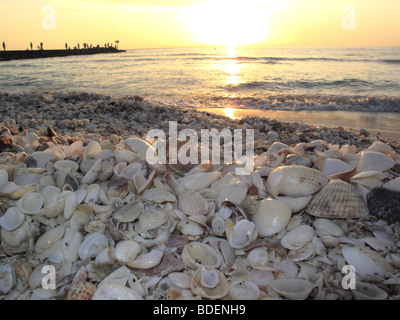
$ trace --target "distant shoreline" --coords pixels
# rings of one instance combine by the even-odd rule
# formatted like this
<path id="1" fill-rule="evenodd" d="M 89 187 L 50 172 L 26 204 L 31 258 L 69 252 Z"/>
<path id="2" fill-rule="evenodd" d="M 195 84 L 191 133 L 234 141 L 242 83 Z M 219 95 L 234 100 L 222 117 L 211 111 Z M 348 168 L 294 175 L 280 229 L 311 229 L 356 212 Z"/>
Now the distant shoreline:
<path id="1" fill-rule="evenodd" d="M 116 53 L 126 52 L 126 50 L 120 50 L 113 47 L 107 48 L 102 47 L 98 48 L 81 49 L 59 50 L 30 50 L 8 51 L 0 51 L 0 61 L 9 61 L 14 60 L 33 59 L 46 58 L 57 57 L 62 57 L 80 55 L 91 55 L 95 54 Z"/>

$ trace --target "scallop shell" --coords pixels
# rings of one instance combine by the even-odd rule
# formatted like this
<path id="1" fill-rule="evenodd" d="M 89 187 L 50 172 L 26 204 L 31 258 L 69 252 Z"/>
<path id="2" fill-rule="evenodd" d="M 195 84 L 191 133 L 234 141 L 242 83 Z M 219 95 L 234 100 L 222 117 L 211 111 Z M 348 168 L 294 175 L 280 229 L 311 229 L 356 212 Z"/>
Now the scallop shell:
<path id="1" fill-rule="evenodd" d="M 370 213 L 380 219 L 387 220 L 390 224 L 400 220 L 400 191 L 391 190 L 382 187 L 378 187 L 373 189 L 372 191 L 367 194 L 367 200 L 368 206 Z"/>
<path id="2" fill-rule="evenodd" d="M 400 192 L 400 177 L 397 178 L 392 180 L 391 180 L 383 184 L 382 187 L 393 190 L 398 191 Z"/>
<path id="3" fill-rule="evenodd" d="M 358 163 L 357 168 L 358 172 L 369 171 L 380 171 L 382 172 L 390 169 L 394 167 L 395 163 L 396 162 L 384 154 L 379 152 L 373 151 L 365 151 L 361 153 L 361 157 Z"/>
<path id="4" fill-rule="evenodd" d="M 66 300 L 91 300 L 97 288 L 95 285 L 90 282 L 86 281 L 82 281 L 77 283 L 70 289 L 66 298 Z"/>
<path id="5" fill-rule="evenodd" d="M 279 167 L 273 170 L 268 177 L 266 185 L 268 193 L 275 197 L 281 194 L 293 197 L 297 197 L 310 196 L 319 190 L 327 184 L 329 180 L 325 175 L 318 170 L 302 166 L 291 165 L 287 166 Z"/>
<path id="6" fill-rule="evenodd" d="M 343 161 L 339 159 L 332 158 L 328 158 L 324 160 L 323 169 L 322 167 L 321 172 L 328 176 L 331 175 L 346 172 L 352 169 L 352 166 Z"/>
<path id="7" fill-rule="evenodd" d="M 368 208 L 355 188 L 351 185 L 341 180 L 336 179 L 331 181 L 315 195 L 305 210 L 308 213 L 314 216 L 328 218 L 360 218 L 366 216 L 368 213 Z"/>
<path id="8" fill-rule="evenodd" d="M 204 298 L 210 299 L 212 300 L 221 299 L 227 296 L 229 292 L 229 284 L 224 275 L 220 271 L 210 268 L 203 267 L 199 267 L 193 276 L 190 287 L 193 293 L 194 294 Z"/>
<path id="9" fill-rule="evenodd" d="M 304 166 L 312 168 L 314 165 L 313 161 L 310 159 L 299 155 L 293 154 L 286 156 L 285 163 L 287 165 L 297 165 Z"/>

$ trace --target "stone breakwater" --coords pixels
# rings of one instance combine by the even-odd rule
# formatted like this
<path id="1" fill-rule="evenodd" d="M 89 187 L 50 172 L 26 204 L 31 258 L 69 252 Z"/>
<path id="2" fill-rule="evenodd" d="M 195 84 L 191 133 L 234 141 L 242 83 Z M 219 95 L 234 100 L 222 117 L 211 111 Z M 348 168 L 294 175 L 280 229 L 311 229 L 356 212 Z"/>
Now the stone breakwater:
<path id="1" fill-rule="evenodd" d="M 357 133 L 339 128 L 316 127 L 261 118 L 235 120 L 187 109 L 153 105 L 139 97 L 116 98 L 86 93 L 54 93 L 0 94 L 1 129 L 0 147 L 0 299 L 128 299 L 132 300 L 199 299 L 400 299 L 400 156 L 396 142 L 371 139 L 365 131 Z M 247 175 L 238 175 L 236 169 L 243 163 L 197 165 L 148 161 L 146 152 L 155 148 L 153 142 L 144 139 L 149 129 L 168 129 L 170 121 L 176 121 L 178 129 L 254 129 L 255 146 L 254 171 Z"/>

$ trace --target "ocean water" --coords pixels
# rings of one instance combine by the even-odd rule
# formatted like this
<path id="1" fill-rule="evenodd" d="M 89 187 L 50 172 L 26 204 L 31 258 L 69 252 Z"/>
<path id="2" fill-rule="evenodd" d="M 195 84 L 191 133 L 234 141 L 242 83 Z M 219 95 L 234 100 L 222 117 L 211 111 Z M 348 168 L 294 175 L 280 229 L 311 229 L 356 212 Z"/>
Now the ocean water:
<path id="1" fill-rule="evenodd" d="M 226 108 L 280 111 L 333 111 L 383 113 L 400 113 L 400 47 L 308 48 L 240 47 L 232 48 L 220 47 L 200 48 L 146 49 L 127 50 L 126 53 L 0 62 L 0 90 L 13 92 L 24 91 L 83 91 L 101 93 L 114 96 L 139 95 L 159 104 L 203 108 Z"/>

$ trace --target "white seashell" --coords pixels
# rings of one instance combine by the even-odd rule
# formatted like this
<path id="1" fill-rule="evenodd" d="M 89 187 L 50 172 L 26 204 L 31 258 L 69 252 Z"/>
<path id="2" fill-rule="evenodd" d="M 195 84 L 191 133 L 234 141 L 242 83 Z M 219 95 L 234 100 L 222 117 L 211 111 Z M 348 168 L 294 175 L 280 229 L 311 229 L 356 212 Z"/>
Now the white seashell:
<path id="1" fill-rule="evenodd" d="M 146 156 L 148 148 L 153 149 L 155 149 L 148 142 L 139 138 L 130 138 L 123 141 L 123 144 L 129 148 L 133 153 L 135 157 L 135 159 L 146 160 Z"/>
<path id="2" fill-rule="evenodd" d="M 154 169 L 147 178 L 148 179 L 144 179 L 143 175 L 139 172 L 135 174 L 132 178 L 137 191 L 136 193 L 139 195 L 143 193 L 144 191 L 150 187 L 152 183 L 155 176 L 156 172 Z"/>
<path id="3" fill-rule="evenodd" d="M 213 300 L 217 299 L 221 299 L 227 296 L 229 292 L 229 284 L 224 275 L 220 271 L 207 267 L 199 267 L 193 276 L 191 283 L 191 290 L 194 294 L 199 296 L 205 298 Z M 206 282 L 206 286 L 202 285 Z"/>
<path id="4" fill-rule="evenodd" d="M 65 219 L 68 220 L 72 217 L 73 213 L 74 213 L 77 206 L 77 200 L 75 192 L 70 191 L 66 190 L 67 191 L 64 191 L 60 194 L 59 199 L 65 199 L 64 209 L 63 214 Z"/>
<path id="5" fill-rule="evenodd" d="M 321 168 L 321 172 L 325 174 L 327 176 L 334 174 L 335 174 L 348 171 L 348 170 L 352 169 L 352 166 L 345 162 L 341 160 L 332 158 L 328 158 L 324 160 L 324 164 L 322 170 Z"/>
<path id="6" fill-rule="evenodd" d="M 127 284 L 131 271 L 125 266 L 121 266 L 110 274 L 100 282 L 99 286 L 101 286 L 106 283 L 110 283 L 122 286 L 124 286 Z"/>
<path id="7" fill-rule="evenodd" d="M 377 286 L 373 284 L 357 281 L 356 285 L 356 289 L 352 290 L 352 292 L 356 300 L 383 300 L 387 299 L 388 295 L 385 291 L 381 289 Z"/>
<path id="8" fill-rule="evenodd" d="M 16 284 L 17 277 L 16 277 L 14 269 L 9 263 L 5 262 L 1 262 L 0 265 L 0 295 L 5 295 L 9 293 L 14 287 Z"/>
<path id="9" fill-rule="evenodd" d="M 297 262 L 306 260 L 313 256 L 314 252 L 314 247 L 312 242 L 309 242 L 304 246 L 298 249 L 291 249 L 289 252 L 287 257 L 291 260 Z"/>
<path id="10" fill-rule="evenodd" d="M 292 210 L 292 213 L 296 213 L 301 211 L 302 210 L 308 205 L 312 198 L 311 194 L 310 196 L 300 197 L 296 197 L 296 198 L 284 196 L 278 197 L 275 198 L 278 200 L 280 200 L 287 204 Z"/>
<path id="11" fill-rule="evenodd" d="M 198 242 L 192 242 L 186 245 L 185 245 L 181 255 L 182 261 L 189 267 L 196 270 L 198 268 L 204 266 L 215 269 L 218 269 L 221 265 L 222 262 L 220 254 L 208 245 Z"/>
<path id="12" fill-rule="evenodd" d="M 115 158 L 117 163 L 125 162 L 126 163 L 131 163 L 134 159 L 135 161 L 135 154 L 131 151 L 124 149 L 116 149 L 113 154 Z"/>
<path id="13" fill-rule="evenodd" d="M 84 159 L 80 162 L 79 167 L 81 172 L 85 174 L 89 171 L 96 161 L 92 159 Z"/>
<path id="14" fill-rule="evenodd" d="M 84 202 L 90 205 L 93 205 L 97 203 L 99 199 L 100 185 L 96 184 L 92 184 L 88 186 L 86 196 L 84 200 Z"/>
<path id="15" fill-rule="evenodd" d="M 138 218 L 140 214 L 144 211 L 144 207 L 143 203 L 135 200 L 130 202 L 121 208 L 116 211 L 113 216 L 117 221 L 122 222 L 132 222 Z"/>
<path id="16" fill-rule="evenodd" d="M 137 269 L 149 269 L 155 267 L 160 264 L 161 261 L 164 255 L 164 252 L 160 250 L 156 249 L 154 249 L 148 253 L 139 255 L 135 260 L 127 262 L 127 266 Z"/>
<path id="17" fill-rule="evenodd" d="M 183 177 L 178 179 L 179 183 L 187 190 L 191 192 L 195 192 L 209 187 L 216 181 L 221 178 L 221 172 L 215 171 L 214 172 L 198 173 L 187 175 Z"/>
<path id="18" fill-rule="evenodd" d="M 217 195 L 216 202 L 218 209 L 224 201 L 227 201 L 240 205 L 246 197 L 248 189 L 246 183 L 242 182 L 237 182 L 235 183 L 234 183 L 222 186 L 221 187 Z"/>
<path id="19" fill-rule="evenodd" d="M 22 212 L 16 207 L 10 207 L 2 217 L 0 217 L 0 225 L 4 230 L 8 231 L 12 231 L 20 227 L 25 220 L 25 214 Z"/>
<path id="20" fill-rule="evenodd" d="M 52 246 L 55 242 L 63 237 L 65 232 L 65 226 L 61 225 L 57 226 L 48 230 L 42 235 L 39 237 L 35 244 L 35 250 L 37 253 L 41 253 Z"/>
<path id="21" fill-rule="evenodd" d="M 264 247 L 256 247 L 249 252 L 247 256 L 247 259 L 252 267 L 259 267 L 266 266 L 266 265 L 268 261 L 268 250 Z"/>
<path id="22" fill-rule="evenodd" d="M 357 274 L 364 278 L 369 275 L 374 276 L 378 276 L 384 278 L 386 273 L 394 271 L 393 269 L 380 254 L 366 247 L 344 247 L 341 251 L 343 255 L 347 262 L 355 268 Z"/>
<path id="23" fill-rule="evenodd" d="M 279 167 L 272 171 L 268 177 L 266 185 L 268 193 L 275 197 L 281 194 L 293 197 L 299 197 L 310 196 L 319 190 L 329 182 L 328 178 L 318 170 L 302 166 L 291 165 L 287 166 Z"/>
<path id="24" fill-rule="evenodd" d="M 343 235 L 344 231 L 336 224 L 330 220 L 329 219 L 321 218 L 317 218 L 313 223 L 313 225 L 317 230 L 332 236 L 339 237 Z"/>
<path id="25" fill-rule="evenodd" d="M 392 180 L 391 180 L 383 184 L 382 186 L 385 188 L 397 191 L 400 191 L 400 177 L 397 178 Z"/>
<path id="26" fill-rule="evenodd" d="M 197 193 L 190 193 L 185 191 L 185 192 L 180 193 L 178 196 L 178 208 L 184 212 L 187 216 L 201 214 L 206 214 L 208 209 L 208 204 L 206 199 L 199 194 Z"/>
<path id="27" fill-rule="evenodd" d="M 177 224 L 177 228 L 182 234 L 190 236 L 199 236 L 203 234 L 204 233 L 204 229 L 202 226 L 195 222 L 191 220 L 187 219 L 183 220 L 182 220 Z"/>
<path id="28" fill-rule="evenodd" d="M 237 248 L 237 249 L 246 247 L 248 245 L 254 241 L 255 241 L 258 235 L 258 232 L 256 231 L 256 227 L 254 223 L 244 219 L 239 221 L 235 224 L 233 229 L 229 237 L 229 243 L 233 248 Z"/>
<path id="29" fill-rule="evenodd" d="M 34 159 L 36 163 L 35 167 L 37 167 L 45 169 L 46 164 L 51 161 L 56 159 L 56 158 L 52 153 L 46 152 L 35 152 L 31 154 L 30 157 Z"/>
<path id="30" fill-rule="evenodd" d="M 113 185 L 108 188 L 106 192 L 106 195 L 107 199 L 111 200 L 113 198 L 117 197 L 121 199 L 124 199 L 128 194 L 129 192 L 127 183 L 122 185 Z"/>
<path id="31" fill-rule="evenodd" d="M 98 287 L 91 300 L 143 300 L 143 297 L 136 291 L 124 286 L 119 285 L 111 282 L 106 282 Z"/>
<path id="32" fill-rule="evenodd" d="M 46 186 L 42 191 L 41 193 L 44 199 L 44 201 L 43 206 L 45 207 L 57 201 L 58 198 L 61 192 L 60 189 L 54 186 Z"/>
<path id="33" fill-rule="evenodd" d="M 158 203 L 169 202 L 173 202 L 177 201 L 177 198 L 171 193 L 165 190 L 158 188 L 152 188 L 144 191 L 142 198 L 145 201 L 153 202 Z"/>
<path id="34" fill-rule="evenodd" d="M 159 210 L 149 209 L 150 210 L 146 210 L 140 215 L 138 223 L 140 228 L 146 231 L 152 229 L 156 228 L 168 221 L 168 217 L 166 213 L 163 211 Z"/>
<path id="35" fill-rule="evenodd" d="M 32 184 L 40 184 L 40 181 L 42 177 L 42 175 L 37 173 L 27 173 L 25 174 L 21 174 L 17 176 L 14 175 L 14 179 L 13 181 L 16 185 L 20 186 L 24 186 Z"/>
<path id="36" fill-rule="evenodd" d="M 7 171 L 6 171 L 2 169 L 0 171 L 0 188 L 4 186 L 8 181 L 8 175 Z"/>
<path id="37" fill-rule="evenodd" d="M 97 256 L 103 249 L 108 247 L 109 245 L 108 241 L 105 235 L 101 233 L 92 233 L 85 237 L 85 238 L 81 244 L 78 251 L 80 259 L 83 260 L 93 258 Z"/>
<path id="38" fill-rule="evenodd" d="M 119 242 L 118 242 L 116 246 L 115 247 L 115 252 L 114 254 L 116 258 L 119 263 L 124 264 L 135 259 L 138 254 L 140 253 L 141 249 L 139 243 L 133 240 L 124 240 Z"/>
<path id="39" fill-rule="evenodd" d="M 357 166 L 357 170 L 358 172 L 369 171 L 380 171 L 382 172 L 391 169 L 395 164 L 394 160 L 393 160 L 384 154 L 379 152 L 373 151 L 364 151 L 361 153 L 361 157 L 359 161 Z"/>
<path id="40" fill-rule="evenodd" d="M 91 141 L 90 141 L 88 145 L 85 147 L 83 155 L 83 159 L 92 159 L 102 151 L 102 149 L 100 145 L 97 141 L 93 140 Z"/>
<path id="41" fill-rule="evenodd" d="M 68 229 L 65 233 L 65 234 L 62 241 L 62 245 L 63 255 L 67 261 L 72 262 L 74 262 L 78 260 L 79 256 L 79 248 L 83 240 L 83 235 L 80 231 L 72 229 Z"/>
<path id="42" fill-rule="evenodd" d="M 314 233 L 313 228 L 307 225 L 300 225 L 287 233 L 284 235 L 280 242 L 282 246 L 288 249 L 300 249 L 312 240 Z"/>
<path id="43" fill-rule="evenodd" d="M 218 216 L 214 218 L 213 219 L 211 223 L 211 227 L 213 231 L 216 235 L 221 236 L 225 233 L 226 225 L 225 220 Z"/>
<path id="44" fill-rule="evenodd" d="M 303 300 L 307 298 L 311 292 L 313 288 L 312 284 L 308 280 L 300 279 L 277 279 L 275 280 L 270 280 L 269 284 L 271 288 L 282 296 L 290 300 Z"/>
<path id="45" fill-rule="evenodd" d="M 124 177 L 122 178 L 128 179 L 132 178 L 134 175 L 142 170 L 142 164 L 134 162 L 135 163 L 130 163 L 130 164 L 125 166 L 119 173 L 119 176 Z M 117 164 L 116 168 L 118 166 Z M 115 174 L 115 171 L 114 172 Z"/>
<path id="46" fill-rule="evenodd" d="M 47 218 L 52 218 L 56 217 L 62 213 L 64 212 L 65 205 L 66 199 L 64 198 L 62 198 L 46 206 L 40 210 L 38 214 Z"/>
<path id="47" fill-rule="evenodd" d="M 282 201 L 273 199 L 266 199 L 262 200 L 256 213 L 252 217 L 253 222 L 254 222 L 261 237 L 266 237 L 278 233 L 284 229 L 289 222 L 292 212 L 291 208 Z"/>
<path id="48" fill-rule="evenodd" d="M 79 166 L 75 161 L 69 160 L 59 160 L 54 163 L 54 167 L 56 170 L 70 172 L 75 172 L 78 170 Z"/>
<path id="49" fill-rule="evenodd" d="M 82 184 L 91 184 L 96 181 L 100 173 L 102 165 L 102 160 L 100 159 L 94 162 L 94 163 L 83 178 L 82 180 Z"/>
<path id="50" fill-rule="evenodd" d="M 63 239 L 59 239 L 49 248 L 43 251 L 42 253 L 50 262 L 58 264 L 64 262 L 65 258 L 63 254 Z"/>
<path id="51" fill-rule="evenodd" d="M 252 282 L 245 280 L 236 280 L 231 283 L 229 287 L 230 287 L 229 292 L 229 297 L 233 300 L 258 300 L 260 296 L 260 290 L 257 285 L 253 282 Z"/>
<path id="52" fill-rule="evenodd" d="M 81 152 L 83 148 L 83 141 L 79 140 L 72 143 L 72 144 L 68 146 L 64 149 L 64 154 L 67 156 L 65 157 L 80 156 L 82 155 Z"/>
<path id="53" fill-rule="evenodd" d="M 168 279 L 175 285 L 182 289 L 190 289 L 190 282 L 192 277 L 188 273 L 182 272 L 173 272 L 168 274 Z"/>
<path id="54" fill-rule="evenodd" d="M 24 196 L 17 201 L 17 206 L 23 213 L 31 215 L 36 214 L 39 212 L 43 205 L 44 201 L 44 200 L 43 196 L 39 193 L 31 192 L 27 192 L 29 193 L 24 194 Z"/>
<path id="55" fill-rule="evenodd" d="M 26 221 L 22 223 L 22 225 L 11 231 L 4 230 L 6 229 L 1 230 L 1 239 L 7 244 L 13 247 L 19 247 L 23 241 L 25 241 L 28 237 L 29 223 Z"/>
<path id="56" fill-rule="evenodd" d="M 37 184 L 33 184 L 24 186 L 19 186 L 17 185 L 13 182 L 7 182 L 7 183 L 3 185 L 0 189 L 0 195 L 2 195 L 14 200 L 18 200 L 19 199 L 24 195 L 29 192 L 34 192 L 38 190 Z"/>

